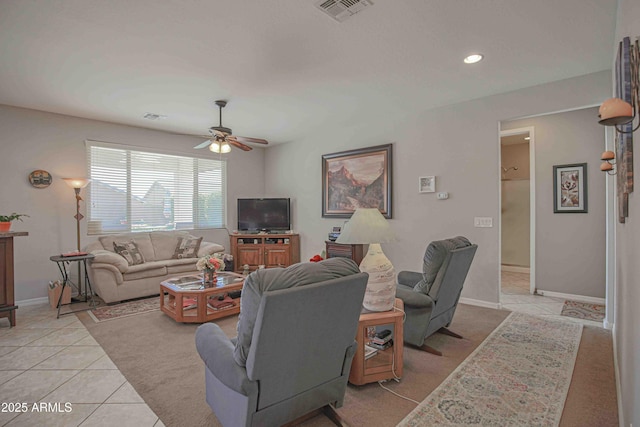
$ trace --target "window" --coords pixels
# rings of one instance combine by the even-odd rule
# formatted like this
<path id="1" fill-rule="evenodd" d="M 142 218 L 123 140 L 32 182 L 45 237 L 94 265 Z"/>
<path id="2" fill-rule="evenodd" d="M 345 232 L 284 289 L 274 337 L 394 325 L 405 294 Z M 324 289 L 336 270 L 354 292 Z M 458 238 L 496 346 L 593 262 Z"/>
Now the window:
<path id="1" fill-rule="evenodd" d="M 142 151 L 138 148 L 99 142 L 87 141 L 87 157 L 90 182 L 87 207 L 89 234 L 204 228 L 220 228 L 226 225 L 226 161 L 191 157 L 148 151 Z"/>

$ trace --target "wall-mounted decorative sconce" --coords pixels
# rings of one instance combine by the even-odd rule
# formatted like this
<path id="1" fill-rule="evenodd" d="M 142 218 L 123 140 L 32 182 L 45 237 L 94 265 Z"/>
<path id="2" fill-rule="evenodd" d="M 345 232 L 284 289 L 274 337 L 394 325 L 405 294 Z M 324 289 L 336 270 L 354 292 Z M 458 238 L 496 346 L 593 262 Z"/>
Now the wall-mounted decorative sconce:
<path id="1" fill-rule="evenodd" d="M 615 153 L 612 151 L 606 151 L 601 154 L 601 159 L 603 162 L 600 167 L 600 170 L 610 175 L 614 175 L 617 173 L 614 171 L 615 159 Z"/>
<path id="2" fill-rule="evenodd" d="M 636 39 L 635 43 L 629 45 L 629 59 L 631 99 L 631 103 L 625 101 L 619 98 L 612 98 L 608 99 L 602 103 L 599 109 L 600 124 L 607 126 L 614 126 L 617 132 L 622 133 L 632 133 L 640 127 L 640 119 L 636 126 L 631 125 L 631 130 L 625 130 L 619 126 L 633 122 L 637 115 L 640 102 L 640 49 L 638 40 Z"/>

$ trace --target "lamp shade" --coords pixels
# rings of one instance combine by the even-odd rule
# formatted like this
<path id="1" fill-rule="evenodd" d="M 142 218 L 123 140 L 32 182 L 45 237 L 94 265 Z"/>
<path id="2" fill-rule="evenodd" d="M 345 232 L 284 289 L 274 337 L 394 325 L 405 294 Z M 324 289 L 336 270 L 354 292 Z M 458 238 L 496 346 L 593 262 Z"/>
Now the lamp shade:
<path id="1" fill-rule="evenodd" d="M 387 220 L 383 216 L 377 208 L 357 208 L 353 214 L 350 220 L 344 225 L 340 235 L 337 239 L 335 243 L 352 244 L 362 244 L 385 243 L 393 240 L 394 235 Z"/>
<path id="2" fill-rule="evenodd" d="M 608 172 L 613 170 L 613 165 L 607 162 L 603 162 L 600 167 L 600 170 L 604 172 Z"/>
<path id="3" fill-rule="evenodd" d="M 63 179 L 67 184 L 70 187 L 75 189 L 79 189 L 84 188 L 88 185 L 91 180 L 90 179 L 80 178 L 63 178 Z"/>
<path id="4" fill-rule="evenodd" d="M 633 120 L 633 109 L 631 105 L 619 98 L 610 98 L 602 103 L 599 109 L 600 124 L 608 126 L 619 125 L 627 123 Z"/>
<path id="5" fill-rule="evenodd" d="M 604 151 L 601 156 L 601 160 L 606 161 L 610 161 L 615 159 L 615 153 L 612 151 Z"/>
<path id="6" fill-rule="evenodd" d="M 393 233 L 387 221 L 377 208 L 357 208 L 350 219 L 344 226 L 341 233 L 336 242 L 346 244 L 369 244 L 368 252 L 361 262 L 360 270 L 369 274 L 369 277 L 363 303 L 364 308 L 370 311 L 387 311 L 393 308 L 396 287 L 395 270 L 392 264 L 382 251 L 380 243 L 390 242 L 394 237 Z"/>

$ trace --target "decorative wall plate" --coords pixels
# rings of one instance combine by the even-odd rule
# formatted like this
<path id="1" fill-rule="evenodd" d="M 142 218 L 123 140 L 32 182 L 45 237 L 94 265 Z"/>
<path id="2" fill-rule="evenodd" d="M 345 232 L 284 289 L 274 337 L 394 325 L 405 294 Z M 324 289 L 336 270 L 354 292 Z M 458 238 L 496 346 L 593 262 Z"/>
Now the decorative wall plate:
<path id="1" fill-rule="evenodd" d="M 29 181 L 32 186 L 36 188 L 45 188 L 49 186 L 52 182 L 52 177 L 49 172 L 42 170 L 35 170 L 29 174 Z"/>

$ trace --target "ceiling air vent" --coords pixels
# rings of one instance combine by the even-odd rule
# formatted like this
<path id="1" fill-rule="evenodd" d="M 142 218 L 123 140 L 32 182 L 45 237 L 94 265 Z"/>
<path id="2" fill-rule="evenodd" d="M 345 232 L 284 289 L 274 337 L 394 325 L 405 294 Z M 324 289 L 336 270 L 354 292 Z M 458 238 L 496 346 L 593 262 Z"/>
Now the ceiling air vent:
<path id="1" fill-rule="evenodd" d="M 166 119 L 167 117 L 168 116 L 164 115 L 153 113 L 146 112 L 143 116 L 143 118 L 149 120 L 154 121 L 160 119 Z"/>
<path id="2" fill-rule="evenodd" d="M 321 0 L 314 5 L 318 8 L 337 21 L 341 22 L 361 11 L 367 7 L 373 5 L 372 0 Z"/>

